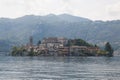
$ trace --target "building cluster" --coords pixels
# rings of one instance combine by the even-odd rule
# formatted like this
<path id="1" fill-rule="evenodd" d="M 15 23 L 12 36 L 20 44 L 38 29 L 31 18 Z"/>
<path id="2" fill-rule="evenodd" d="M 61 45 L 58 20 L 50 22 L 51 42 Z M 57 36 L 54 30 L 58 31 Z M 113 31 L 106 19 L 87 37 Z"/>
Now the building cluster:
<path id="1" fill-rule="evenodd" d="M 59 38 L 55 37 L 44 38 L 39 45 L 33 45 L 33 39 L 34 38 L 30 37 L 30 41 L 29 44 L 28 44 L 25 46 L 24 46 L 27 52 L 30 52 L 32 50 L 34 53 L 34 55 L 50 55 L 61 56 L 76 55 L 78 56 L 83 54 L 84 53 L 90 54 L 93 53 L 91 54 L 95 53 L 100 50 L 98 47 L 94 47 L 82 46 L 78 46 L 74 45 L 70 46 L 67 46 L 68 42 L 68 39 L 66 38 L 61 38 L 63 37 Z"/>

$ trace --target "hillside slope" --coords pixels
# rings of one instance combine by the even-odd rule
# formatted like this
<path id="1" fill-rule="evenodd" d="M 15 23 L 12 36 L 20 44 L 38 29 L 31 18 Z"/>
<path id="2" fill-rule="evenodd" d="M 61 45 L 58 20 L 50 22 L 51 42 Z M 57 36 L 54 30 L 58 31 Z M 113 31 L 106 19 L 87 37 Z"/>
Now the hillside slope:
<path id="1" fill-rule="evenodd" d="M 119 49 L 120 47 L 120 35 L 119 37 L 120 31 L 120 20 L 109 21 L 103 22 L 105 21 L 93 21 L 86 18 L 79 17 L 66 14 L 57 15 L 51 14 L 49 15 L 43 16 L 39 16 L 29 15 L 14 19 L 2 18 L 0 20 L 0 40 L 8 40 L 11 42 L 23 44 L 28 42 L 28 37 L 32 35 L 34 38 L 34 40 L 35 42 L 44 37 L 48 37 L 53 36 L 59 37 L 76 38 L 81 38 L 88 41 L 92 43 L 96 43 L 102 46 L 104 42 L 108 41 L 111 42 L 115 49 Z"/>

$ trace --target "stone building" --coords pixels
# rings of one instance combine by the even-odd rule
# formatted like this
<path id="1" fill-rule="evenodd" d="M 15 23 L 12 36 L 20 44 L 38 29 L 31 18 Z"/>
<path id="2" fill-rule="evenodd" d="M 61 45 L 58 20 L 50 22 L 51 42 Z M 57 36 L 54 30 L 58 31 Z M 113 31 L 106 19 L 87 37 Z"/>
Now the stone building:
<path id="1" fill-rule="evenodd" d="M 58 52 L 58 48 L 65 47 L 63 46 L 67 44 L 67 39 L 63 38 L 51 37 L 48 38 L 44 38 L 40 46 L 43 46 L 48 49 L 50 54 L 53 55 L 57 55 Z"/>
<path id="2" fill-rule="evenodd" d="M 88 48 L 85 46 L 71 46 L 70 49 L 70 54 L 73 55 L 80 55 L 84 53 L 87 53 L 88 52 Z"/>

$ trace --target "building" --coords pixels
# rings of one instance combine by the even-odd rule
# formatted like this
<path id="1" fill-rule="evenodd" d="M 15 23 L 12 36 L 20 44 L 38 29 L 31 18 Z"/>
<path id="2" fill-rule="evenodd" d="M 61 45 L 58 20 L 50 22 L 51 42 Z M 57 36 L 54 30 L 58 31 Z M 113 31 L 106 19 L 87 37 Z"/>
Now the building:
<path id="1" fill-rule="evenodd" d="M 80 46 L 71 46 L 70 49 L 70 54 L 73 55 L 74 54 L 75 55 L 79 55 L 77 56 L 82 55 L 92 55 L 90 56 L 95 55 L 99 50 L 100 52 L 100 48 L 98 47 L 94 47 Z"/>
<path id="2" fill-rule="evenodd" d="M 58 38 L 58 42 L 62 43 L 65 47 L 66 46 L 68 42 L 68 39 L 63 37 L 59 37 L 61 38 Z"/>
<path id="3" fill-rule="evenodd" d="M 50 54 L 52 55 L 56 55 L 58 51 L 58 48 L 65 47 L 63 46 L 67 44 L 67 39 L 63 38 L 51 37 L 47 38 L 44 38 L 41 44 L 41 46 L 42 46 L 48 49 Z"/>
<path id="4" fill-rule="evenodd" d="M 88 47 L 89 54 L 90 53 L 98 53 L 96 52 L 100 50 L 100 48 L 98 47 Z"/>
<path id="5" fill-rule="evenodd" d="M 58 55 L 61 56 L 68 56 L 69 54 L 69 47 L 60 47 L 62 48 L 58 48 Z"/>
<path id="6" fill-rule="evenodd" d="M 75 55 L 79 55 L 85 53 L 89 52 L 88 51 L 88 48 L 85 46 L 71 46 L 70 49 L 70 54 L 73 55 L 74 54 Z"/>
<path id="7" fill-rule="evenodd" d="M 34 38 L 30 37 L 29 42 L 25 47 L 25 49 L 27 52 L 31 52 L 31 50 L 33 50 L 35 54 L 33 55 L 44 55 L 59 56 L 84 56 L 88 55 L 92 56 L 90 55 L 94 55 L 99 51 L 100 51 L 99 47 L 94 47 L 90 46 L 92 47 L 84 46 L 75 46 L 75 45 L 67 47 L 66 45 L 68 42 L 69 41 L 65 38 L 60 38 L 54 37 L 44 38 L 41 42 L 41 44 L 36 46 L 34 45 L 33 44 L 33 39 Z"/>

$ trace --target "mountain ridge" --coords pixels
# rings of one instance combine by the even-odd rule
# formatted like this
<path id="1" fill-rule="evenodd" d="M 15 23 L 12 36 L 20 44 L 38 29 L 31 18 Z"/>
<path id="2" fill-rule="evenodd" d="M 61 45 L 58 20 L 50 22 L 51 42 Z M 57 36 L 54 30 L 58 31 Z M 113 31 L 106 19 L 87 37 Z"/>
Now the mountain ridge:
<path id="1" fill-rule="evenodd" d="M 86 18 L 74 16 L 73 15 L 65 14 L 57 15 L 51 14 L 49 15 L 43 16 L 39 16 L 29 15 L 13 19 L 5 18 L 0 18 L 0 32 L 1 32 L 0 36 L 0 40 L 8 40 L 14 43 L 14 42 L 18 43 L 23 44 L 28 42 L 29 36 L 31 36 L 31 34 L 34 38 L 35 43 L 36 42 L 44 37 L 48 37 L 52 36 L 59 37 L 76 38 L 81 38 L 85 40 L 91 42 L 89 43 L 93 43 L 101 45 L 108 41 L 112 43 L 115 47 L 116 50 L 120 45 L 120 38 L 118 34 L 120 34 L 119 29 L 120 31 L 120 20 L 106 21 L 102 21 L 100 20 L 94 21 Z"/>

